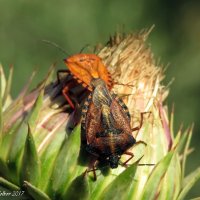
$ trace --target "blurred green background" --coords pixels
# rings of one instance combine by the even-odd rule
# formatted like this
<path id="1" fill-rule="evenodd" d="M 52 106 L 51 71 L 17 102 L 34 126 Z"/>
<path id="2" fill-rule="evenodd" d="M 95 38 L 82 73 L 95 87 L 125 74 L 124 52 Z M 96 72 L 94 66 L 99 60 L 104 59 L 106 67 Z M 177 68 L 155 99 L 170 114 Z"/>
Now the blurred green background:
<path id="1" fill-rule="evenodd" d="M 162 64 L 166 65 L 170 63 L 167 72 L 165 82 L 168 83 L 173 77 L 175 80 L 171 86 L 168 102 L 170 109 L 175 102 L 175 127 L 177 131 L 182 121 L 185 128 L 193 122 L 195 123 L 194 136 L 191 144 L 195 146 L 195 150 L 190 157 L 187 171 L 191 170 L 200 165 L 200 119 L 199 121 L 200 110 L 198 105 L 200 102 L 200 1 L 188 0 L 154 0 L 148 1 L 142 0 L 138 1 L 134 0 L 100 0 L 81 0 L 77 1 L 67 0 L 52 1 L 4 0 L 0 0 L 0 60 L 7 72 L 10 64 L 14 64 L 14 81 L 12 91 L 13 96 L 17 95 L 30 76 L 34 68 L 38 68 L 39 72 L 34 82 L 37 83 L 45 76 L 49 67 L 52 63 L 57 63 L 58 68 L 65 68 L 62 59 L 66 56 L 57 49 L 41 42 L 42 39 L 53 41 L 59 44 L 66 49 L 69 54 L 78 53 L 82 47 L 88 44 L 93 45 L 100 42 L 105 43 L 110 35 L 114 33 L 123 24 L 125 32 L 136 31 L 146 28 L 150 28 L 154 23 L 156 25 L 147 42 L 150 43 L 156 59 L 160 59 Z M 198 182 L 188 196 L 189 197 L 200 196 L 200 182 Z"/>

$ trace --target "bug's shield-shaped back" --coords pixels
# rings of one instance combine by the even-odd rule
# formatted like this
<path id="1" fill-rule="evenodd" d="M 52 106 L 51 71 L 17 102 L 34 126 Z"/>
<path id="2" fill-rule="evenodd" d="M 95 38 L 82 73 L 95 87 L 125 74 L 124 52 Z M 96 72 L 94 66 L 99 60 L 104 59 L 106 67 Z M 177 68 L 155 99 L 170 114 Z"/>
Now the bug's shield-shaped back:
<path id="1" fill-rule="evenodd" d="M 86 84 L 89 88 L 91 91 L 91 89 L 90 85 L 93 79 L 99 78 L 105 81 L 106 85 L 110 88 L 112 87 L 112 79 L 106 67 L 100 58 L 94 54 L 76 54 L 64 60 L 71 73 L 80 81 Z"/>
<path id="2" fill-rule="evenodd" d="M 85 112 L 82 123 L 83 128 L 85 131 L 87 142 L 87 150 L 92 154 L 100 158 L 109 159 L 110 165 L 112 168 L 116 168 L 121 155 L 136 142 L 132 135 L 132 131 L 130 125 L 130 119 L 126 112 L 121 105 L 121 103 L 115 96 L 111 94 L 106 87 L 105 83 L 101 80 L 93 80 L 96 81 L 93 84 L 95 87 L 94 91 L 89 99 L 89 102 L 86 103 L 88 107 L 85 107 Z"/>

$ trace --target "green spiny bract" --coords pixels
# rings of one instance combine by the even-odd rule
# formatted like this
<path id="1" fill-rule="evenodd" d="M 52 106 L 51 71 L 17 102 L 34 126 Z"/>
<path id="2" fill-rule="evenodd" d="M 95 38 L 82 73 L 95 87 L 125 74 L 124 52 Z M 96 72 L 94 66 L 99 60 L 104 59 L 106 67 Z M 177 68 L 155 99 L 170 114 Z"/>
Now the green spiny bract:
<path id="1" fill-rule="evenodd" d="M 98 56 L 102 58 L 113 78 L 119 82 L 114 85 L 113 91 L 122 97 L 131 114 L 131 126 L 136 127 L 140 120 L 140 112 L 152 112 L 145 117 L 143 125 L 139 132 L 132 132 L 137 141 L 143 140 L 148 146 L 142 144 L 134 146 L 129 150 L 134 153 L 134 157 L 127 168 L 120 166 L 116 169 L 111 170 L 106 166 L 99 166 L 97 173 L 97 180 L 93 181 L 93 174 L 89 173 L 84 177 L 84 173 L 89 164 L 89 158 L 80 153 L 81 142 L 80 123 L 71 131 L 67 127 L 71 127 L 73 115 L 61 93 L 62 84 L 58 85 L 53 80 L 54 68 L 51 68 L 47 77 L 36 89 L 28 93 L 28 83 L 18 97 L 13 101 L 10 95 L 10 91 L 13 69 L 12 67 L 7 81 L 1 66 L 0 71 L 1 78 L 0 91 L 1 96 L 0 105 L 0 191 L 26 191 L 23 195 L 17 198 L 30 199 L 98 199 L 148 199 L 183 199 L 187 193 L 200 176 L 200 168 L 185 177 L 185 168 L 187 155 L 190 151 L 189 146 L 192 133 L 192 127 L 184 132 L 180 130 L 177 134 L 173 134 L 173 112 L 169 122 L 167 107 L 162 103 L 169 92 L 160 83 L 164 76 L 161 68 L 156 66 L 150 49 L 144 45 L 149 32 L 144 32 L 139 34 L 131 34 L 124 37 L 118 34 L 111 38 L 108 44 L 99 50 Z M 153 166 L 142 166 L 138 164 L 156 164 Z M 127 159 L 126 156 L 122 156 L 122 161 Z"/>

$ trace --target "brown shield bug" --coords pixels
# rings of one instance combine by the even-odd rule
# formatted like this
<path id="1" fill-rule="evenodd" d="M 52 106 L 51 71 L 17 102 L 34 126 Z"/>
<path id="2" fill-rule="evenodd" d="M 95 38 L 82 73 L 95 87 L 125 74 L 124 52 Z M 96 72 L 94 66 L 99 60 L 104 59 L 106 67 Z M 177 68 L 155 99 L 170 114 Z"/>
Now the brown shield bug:
<path id="1" fill-rule="evenodd" d="M 139 126 L 132 129 L 130 125 L 130 115 L 128 110 L 126 106 L 121 99 L 114 94 L 110 93 L 104 81 L 100 78 L 91 80 L 91 85 L 94 87 L 93 92 L 89 96 L 84 105 L 82 111 L 82 130 L 84 134 L 86 141 L 86 149 L 88 152 L 96 157 L 96 160 L 107 160 L 111 168 L 117 168 L 122 154 L 130 155 L 129 159 L 122 164 L 125 165 L 133 158 L 133 153 L 126 151 L 136 143 L 136 141 L 132 134 L 132 131 L 139 130 L 142 125 L 142 119 Z M 95 161 L 91 170 L 86 170 L 86 172 L 93 171 L 94 175 L 94 179 L 96 179 L 95 166 Z"/>

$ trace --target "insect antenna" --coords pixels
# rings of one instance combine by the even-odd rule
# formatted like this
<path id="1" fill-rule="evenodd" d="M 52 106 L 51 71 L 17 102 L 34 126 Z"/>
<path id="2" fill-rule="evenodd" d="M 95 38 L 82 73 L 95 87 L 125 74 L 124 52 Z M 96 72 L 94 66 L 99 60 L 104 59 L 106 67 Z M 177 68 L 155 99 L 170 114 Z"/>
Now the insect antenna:
<path id="1" fill-rule="evenodd" d="M 140 164 L 140 163 L 136 165 L 138 166 L 155 166 L 157 164 L 149 163 L 142 163 Z M 120 161 L 119 164 L 122 166 L 124 166 L 124 163 Z M 132 164 L 126 164 L 127 168 L 128 167 Z M 98 169 L 97 168 L 97 170 L 98 170 Z"/>
<path id="2" fill-rule="evenodd" d="M 127 83 L 126 84 L 117 82 L 113 82 L 114 85 L 120 85 L 130 87 L 134 87 L 135 85 Z"/>
<path id="3" fill-rule="evenodd" d="M 154 166 L 157 164 L 147 163 L 139 163 L 143 157 L 144 155 L 134 163 L 137 164 L 137 166 Z M 133 156 L 126 161 L 125 162 L 121 162 L 120 160 L 119 164 L 122 166 L 123 166 L 127 167 L 131 165 L 132 164 L 127 164 L 127 162 L 128 161 L 130 161 L 133 157 Z M 146 145 L 146 143 L 142 141 L 138 141 L 138 143 L 145 143 Z M 130 155 L 132 154 L 133 155 L 130 151 L 130 153 L 128 152 L 125 154 Z"/>
<path id="4" fill-rule="evenodd" d="M 145 164 L 138 164 L 138 166 L 155 166 L 157 164 L 147 164 L 143 163 Z"/>
<path id="5" fill-rule="evenodd" d="M 65 49 L 60 46 L 56 43 L 48 40 L 42 40 L 42 42 L 46 43 L 53 46 L 57 48 L 63 53 L 68 56 L 70 56 Z"/>

